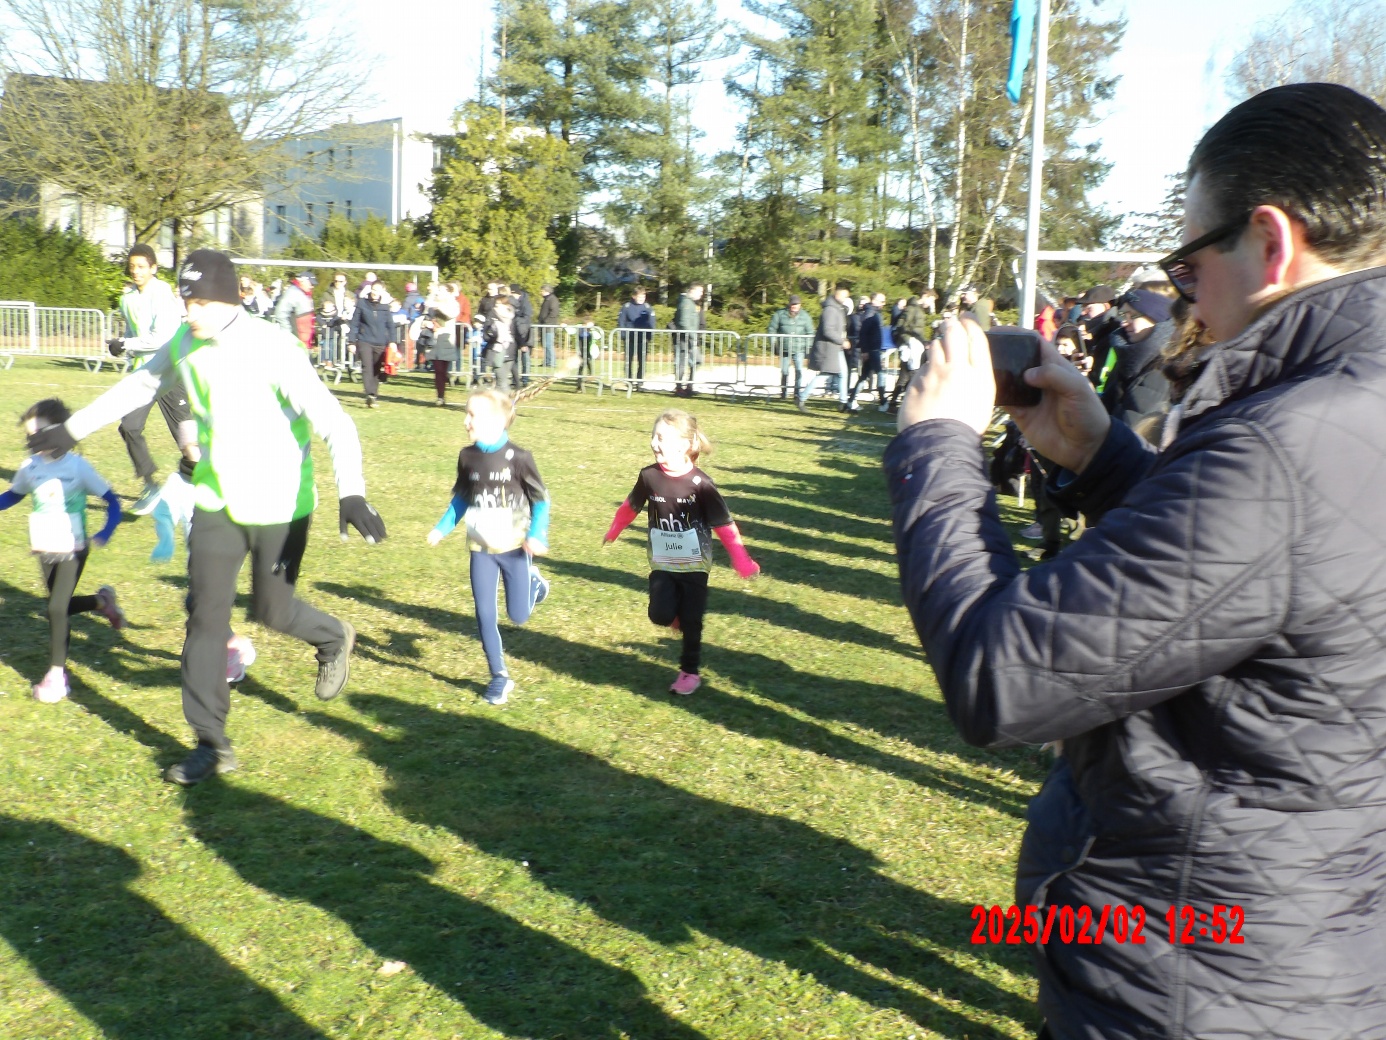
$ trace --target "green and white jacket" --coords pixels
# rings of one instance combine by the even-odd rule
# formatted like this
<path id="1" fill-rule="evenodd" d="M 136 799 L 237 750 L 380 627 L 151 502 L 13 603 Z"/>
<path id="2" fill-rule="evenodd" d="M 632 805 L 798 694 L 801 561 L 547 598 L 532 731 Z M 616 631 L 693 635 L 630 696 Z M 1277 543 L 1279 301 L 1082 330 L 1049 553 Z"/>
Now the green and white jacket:
<path id="1" fill-rule="evenodd" d="M 355 425 L 315 372 L 299 341 L 289 332 L 237 309 L 231 321 L 214 339 L 197 340 L 186 323 L 138 369 L 67 421 L 68 430 L 78 441 L 154 400 L 181 380 L 197 425 L 201 456 L 193 475 L 196 507 L 210 511 L 226 510 L 231 519 L 243 525 L 262 526 L 288 522 L 310 514 L 317 504 L 309 433 L 315 430 L 329 446 L 340 498 L 365 494 L 361 448 Z"/>

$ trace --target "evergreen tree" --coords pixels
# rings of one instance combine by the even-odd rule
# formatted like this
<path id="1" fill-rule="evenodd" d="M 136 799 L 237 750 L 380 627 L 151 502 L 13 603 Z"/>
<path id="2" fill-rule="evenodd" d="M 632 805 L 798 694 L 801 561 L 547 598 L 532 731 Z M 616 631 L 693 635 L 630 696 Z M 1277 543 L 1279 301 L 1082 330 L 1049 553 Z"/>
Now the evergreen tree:
<path id="1" fill-rule="evenodd" d="M 558 257 L 551 232 L 577 208 L 577 179 L 571 150 L 562 139 L 508 116 L 503 121 L 498 108 L 472 103 L 459 110 L 456 134 L 445 142 L 445 159 L 431 187 L 432 213 L 420 228 L 431 241 L 441 269 L 473 287 L 497 277 L 518 283 L 536 295 L 541 284 L 554 281 Z"/>

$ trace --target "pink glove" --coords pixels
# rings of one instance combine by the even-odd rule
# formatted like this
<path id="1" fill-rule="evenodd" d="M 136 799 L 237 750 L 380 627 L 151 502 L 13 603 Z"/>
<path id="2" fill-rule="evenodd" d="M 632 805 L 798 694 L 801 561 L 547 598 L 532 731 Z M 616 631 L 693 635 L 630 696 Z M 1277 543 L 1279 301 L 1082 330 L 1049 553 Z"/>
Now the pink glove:
<path id="1" fill-rule="evenodd" d="M 714 529 L 729 555 L 733 568 L 741 578 L 751 578 L 760 572 L 760 566 L 751 559 L 742 541 L 738 527 L 734 522 Z"/>

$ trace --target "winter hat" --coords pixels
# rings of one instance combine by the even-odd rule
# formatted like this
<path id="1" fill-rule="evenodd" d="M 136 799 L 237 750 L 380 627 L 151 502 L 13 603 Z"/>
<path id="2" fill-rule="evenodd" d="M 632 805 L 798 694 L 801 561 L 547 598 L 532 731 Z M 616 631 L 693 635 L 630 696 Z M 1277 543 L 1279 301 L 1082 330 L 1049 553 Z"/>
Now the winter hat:
<path id="1" fill-rule="evenodd" d="M 206 301 L 227 303 L 239 306 L 241 302 L 238 280 L 234 265 L 228 255 L 211 249 L 198 249 L 189 254 L 181 268 L 178 281 L 179 296 L 186 300 L 192 298 Z"/>
<path id="2" fill-rule="evenodd" d="M 1143 316 L 1152 322 L 1158 324 L 1169 319 L 1171 302 L 1162 295 L 1151 290 L 1133 289 L 1124 294 L 1118 302 Z"/>
<path id="3" fill-rule="evenodd" d="M 788 304 L 791 305 L 802 304 L 802 301 L 799 295 L 791 295 L 788 299 Z"/>
<path id="4" fill-rule="evenodd" d="M 1109 285 L 1101 284 L 1089 289 L 1078 298 L 1078 304 L 1082 306 L 1103 303 L 1112 303 L 1116 297 L 1116 293 Z"/>

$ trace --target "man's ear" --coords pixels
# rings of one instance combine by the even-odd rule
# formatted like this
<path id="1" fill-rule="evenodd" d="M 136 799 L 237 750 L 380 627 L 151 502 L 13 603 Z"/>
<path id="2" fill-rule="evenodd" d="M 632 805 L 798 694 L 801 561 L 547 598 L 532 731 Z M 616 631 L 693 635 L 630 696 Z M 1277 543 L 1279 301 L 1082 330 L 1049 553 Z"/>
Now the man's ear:
<path id="1" fill-rule="evenodd" d="M 1280 208 L 1264 204 L 1253 210 L 1250 218 L 1248 232 L 1255 237 L 1259 263 L 1262 267 L 1264 283 L 1267 288 L 1288 289 L 1299 280 L 1294 275 L 1303 258 L 1304 246 L 1302 229 Z"/>

